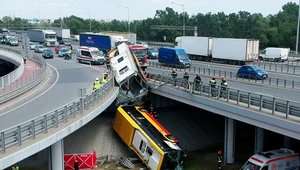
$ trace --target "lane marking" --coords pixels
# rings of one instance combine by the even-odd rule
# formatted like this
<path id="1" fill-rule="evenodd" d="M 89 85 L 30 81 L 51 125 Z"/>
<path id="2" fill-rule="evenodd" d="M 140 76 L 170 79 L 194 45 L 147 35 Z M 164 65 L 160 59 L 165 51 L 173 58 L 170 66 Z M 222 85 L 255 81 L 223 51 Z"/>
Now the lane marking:
<path id="1" fill-rule="evenodd" d="M 50 64 L 46 64 L 49 66 L 54 69 L 57 75 L 55 82 L 46 90 L 44 92 L 29 100 L 24 103 L 22 103 L 22 104 L 15 107 L 14 108 L 7 111 L 1 114 L 0 115 L 2 116 L 19 108 L 22 107 L 27 104 L 33 101 L 43 95 L 47 92 L 55 86 L 53 85 L 56 85 L 59 79 L 59 73 L 57 69 L 51 65 Z M 36 89 L 35 91 L 39 90 L 40 89 Z"/>

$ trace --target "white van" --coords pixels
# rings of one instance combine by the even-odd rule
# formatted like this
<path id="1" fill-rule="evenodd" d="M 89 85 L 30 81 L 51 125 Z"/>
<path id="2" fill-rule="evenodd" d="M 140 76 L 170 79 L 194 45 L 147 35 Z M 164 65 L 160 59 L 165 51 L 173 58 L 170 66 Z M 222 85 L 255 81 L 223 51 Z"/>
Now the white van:
<path id="1" fill-rule="evenodd" d="M 299 154 L 289 149 L 282 148 L 282 149 L 275 150 L 264 152 L 259 153 L 252 156 L 249 159 L 243 166 L 240 170 L 298 170 L 300 166 L 299 165 Z"/>
<path id="2" fill-rule="evenodd" d="M 259 54 L 259 58 L 260 60 L 269 61 L 278 61 L 276 62 L 283 61 L 287 61 L 288 59 L 288 55 L 290 51 L 290 49 L 288 48 L 281 48 L 269 47 L 265 49 Z"/>
<path id="3" fill-rule="evenodd" d="M 77 60 L 80 63 L 97 64 L 104 64 L 105 62 L 105 57 L 104 53 L 97 48 L 93 47 L 89 47 L 81 46 L 77 48 L 77 53 L 76 51 L 77 57 L 76 56 Z"/>

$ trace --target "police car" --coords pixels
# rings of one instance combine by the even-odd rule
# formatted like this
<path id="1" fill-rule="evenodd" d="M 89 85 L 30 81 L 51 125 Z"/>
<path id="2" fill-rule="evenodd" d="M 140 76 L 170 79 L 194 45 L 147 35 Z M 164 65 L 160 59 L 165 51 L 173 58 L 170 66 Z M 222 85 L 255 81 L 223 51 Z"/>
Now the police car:
<path id="1" fill-rule="evenodd" d="M 105 57 L 104 53 L 97 48 L 93 47 L 91 47 L 81 46 L 77 48 L 77 53 L 76 51 L 77 57 L 77 61 L 80 63 L 97 64 L 104 64 L 105 62 Z"/>

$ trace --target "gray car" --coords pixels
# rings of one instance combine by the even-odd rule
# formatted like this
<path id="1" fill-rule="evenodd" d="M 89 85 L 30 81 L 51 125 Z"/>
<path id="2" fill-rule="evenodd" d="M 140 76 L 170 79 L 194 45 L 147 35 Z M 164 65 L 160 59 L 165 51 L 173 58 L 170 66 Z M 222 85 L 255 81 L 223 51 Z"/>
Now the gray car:
<path id="1" fill-rule="evenodd" d="M 19 44 L 17 39 L 15 38 L 13 38 L 9 40 L 9 45 L 12 46 L 18 46 Z"/>
<path id="2" fill-rule="evenodd" d="M 46 46 L 41 45 L 36 45 L 34 48 L 34 52 L 39 53 L 41 53 L 48 48 L 44 47 Z"/>

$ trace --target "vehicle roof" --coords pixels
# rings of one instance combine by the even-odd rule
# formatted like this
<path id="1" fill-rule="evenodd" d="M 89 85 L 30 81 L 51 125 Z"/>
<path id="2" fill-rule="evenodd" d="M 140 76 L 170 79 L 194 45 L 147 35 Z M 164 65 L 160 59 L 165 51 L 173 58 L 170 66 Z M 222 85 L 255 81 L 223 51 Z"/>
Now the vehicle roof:
<path id="1" fill-rule="evenodd" d="M 82 50 L 93 51 L 100 51 L 98 48 L 94 47 L 80 46 L 76 49 Z"/>
<path id="2" fill-rule="evenodd" d="M 142 50 L 146 49 L 146 47 L 138 45 L 131 45 L 128 47 L 132 50 Z"/>
<path id="3" fill-rule="evenodd" d="M 254 155 L 249 159 L 252 161 L 254 161 L 262 164 L 272 162 L 279 160 L 281 160 L 278 158 L 286 158 L 288 156 L 293 156 L 297 157 L 298 155 L 299 154 L 293 151 L 294 150 L 286 149 L 282 148 L 282 149 L 273 150 L 264 152 L 258 153 Z"/>

